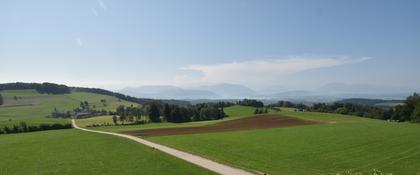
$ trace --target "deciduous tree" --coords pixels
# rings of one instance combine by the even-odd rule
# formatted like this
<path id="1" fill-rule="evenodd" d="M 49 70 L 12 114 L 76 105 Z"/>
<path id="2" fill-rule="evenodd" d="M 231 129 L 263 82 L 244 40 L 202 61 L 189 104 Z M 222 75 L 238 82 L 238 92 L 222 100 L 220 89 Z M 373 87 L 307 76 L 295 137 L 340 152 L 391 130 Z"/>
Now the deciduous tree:
<path id="1" fill-rule="evenodd" d="M 0 105 L 4 105 L 2 104 L 4 103 L 2 95 L 0 93 Z"/>

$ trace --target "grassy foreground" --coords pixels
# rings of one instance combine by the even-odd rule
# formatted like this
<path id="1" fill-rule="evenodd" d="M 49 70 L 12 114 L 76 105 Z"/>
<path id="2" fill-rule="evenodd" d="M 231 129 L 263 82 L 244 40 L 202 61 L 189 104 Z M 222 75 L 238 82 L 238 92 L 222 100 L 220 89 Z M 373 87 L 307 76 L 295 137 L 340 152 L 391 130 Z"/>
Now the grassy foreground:
<path id="1" fill-rule="evenodd" d="M 213 173 L 181 160 L 129 140 L 112 136 L 92 133 L 72 129 L 68 130 L 59 130 L 20 134 L 0 135 L 0 154 L 3 160 L 0 163 L 0 174 L 20 175 L 29 174 L 35 175 L 40 174 L 84 174 L 88 175 L 97 174 L 166 174 L 170 175 L 177 174 L 213 174 Z"/>
<path id="2" fill-rule="evenodd" d="M 370 172 L 374 169 L 395 174 L 420 174 L 420 152 L 420 125 L 404 123 L 391 123 L 384 121 L 374 120 L 342 115 L 305 112 L 296 112 L 284 110 L 280 114 L 313 120 L 324 121 L 325 124 L 273 129 L 233 132 L 175 136 L 153 137 L 149 138 L 150 140 L 204 156 L 222 162 L 245 168 L 273 174 L 341 174 L 348 170 L 365 173 Z"/>

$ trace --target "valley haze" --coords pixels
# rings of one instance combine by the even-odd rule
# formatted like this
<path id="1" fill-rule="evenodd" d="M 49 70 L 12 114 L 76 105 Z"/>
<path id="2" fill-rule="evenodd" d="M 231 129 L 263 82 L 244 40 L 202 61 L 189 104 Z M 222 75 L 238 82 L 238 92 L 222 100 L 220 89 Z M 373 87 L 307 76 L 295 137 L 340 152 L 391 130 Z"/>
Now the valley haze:
<path id="1" fill-rule="evenodd" d="M 318 101 L 325 102 L 331 102 L 343 99 L 350 98 L 386 99 L 387 100 L 396 99 L 400 100 L 413 93 L 420 90 L 406 88 L 406 89 L 394 87 L 385 87 L 362 84 L 331 83 L 311 90 L 284 90 L 284 88 L 278 88 L 278 90 L 271 89 L 270 91 L 260 90 L 254 90 L 244 85 L 223 83 L 223 84 L 210 85 L 190 87 L 182 87 L 170 85 L 154 85 L 135 87 L 127 87 L 120 90 L 118 92 L 137 97 L 161 99 L 197 100 L 221 100 L 251 98 L 266 100 L 274 102 L 276 100 L 304 101 L 309 102 L 314 102 Z"/>

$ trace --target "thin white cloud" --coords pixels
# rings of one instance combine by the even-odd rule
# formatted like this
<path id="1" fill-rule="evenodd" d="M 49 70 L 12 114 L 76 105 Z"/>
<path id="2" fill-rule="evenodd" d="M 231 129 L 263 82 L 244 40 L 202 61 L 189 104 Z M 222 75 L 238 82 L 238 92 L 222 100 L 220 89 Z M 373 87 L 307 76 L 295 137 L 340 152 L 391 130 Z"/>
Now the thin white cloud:
<path id="1" fill-rule="evenodd" d="M 106 5 L 103 1 L 104 0 L 97 0 L 100 6 L 103 10 L 107 10 L 107 6 Z"/>
<path id="2" fill-rule="evenodd" d="M 98 16 L 98 13 L 96 9 L 95 8 L 91 8 L 92 13 L 94 16 Z"/>
<path id="3" fill-rule="evenodd" d="M 76 42 L 79 47 L 83 46 L 83 40 L 82 42 L 81 38 L 76 38 Z"/>
<path id="4" fill-rule="evenodd" d="M 201 83 L 235 83 L 248 84 L 271 83 L 274 81 L 281 81 L 286 76 L 309 70 L 333 67 L 341 65 L 357 63 L 363 62 L 371 58 L 368 57 L 358 58 L 352 58 L 344 56 L 342 57 L 316 57 L 312 56 L 308 57 L 302 56 L 294 56 L 281 59 L 253 60 L 249 61 L 227 63 L 211 65 L 190 65 L 180 68 L 183 70 L 196 71 L 202 74 L 204 76 L 197 78 L 192 78 L 187 75 L 184 75 L 176 77 L 177 82 L 184 80 L 189 83 L 193 82 L 193 81 Z"/>

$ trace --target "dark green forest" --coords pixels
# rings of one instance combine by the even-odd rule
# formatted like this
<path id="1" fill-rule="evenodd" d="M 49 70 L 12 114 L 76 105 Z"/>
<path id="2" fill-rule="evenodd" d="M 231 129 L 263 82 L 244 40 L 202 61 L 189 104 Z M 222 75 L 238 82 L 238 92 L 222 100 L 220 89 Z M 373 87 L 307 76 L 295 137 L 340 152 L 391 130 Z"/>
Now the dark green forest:
<path id="1" fill-rule="evenodd" d="M 65 94 L 70 93 L 70 89 L 68 86 L 64 85 L 57 84 L 51 83 L 41 83 L 43 84 L 37 83 L 25 83 L 15 82 L 17 83 L 12 83 L 0 84 L 0 91 L 3 90 L 17 90 L 30 89 L 34 89 L 38 92 L 44 94 Z"/>
<path id="2" fill-rule="evenodd" d="M 148 116 L 151 122 L 160 122 L 164 121 L 176 123 L 189 122 L 194 121 L 217 120 L 226 117 L 223 108 L 233 104 L 221 102 L 223 103 L 205 103 L 193 105 L 177 105 L 165 103 L 166 104 L 156 103 L 152 103 L 142 107 L 127 106 L 129 107 L 119 106 L 116 110 L 116 115 L 120 116 L 120 122 L 141 122 L 140 120 L 141 116 Z"/>

